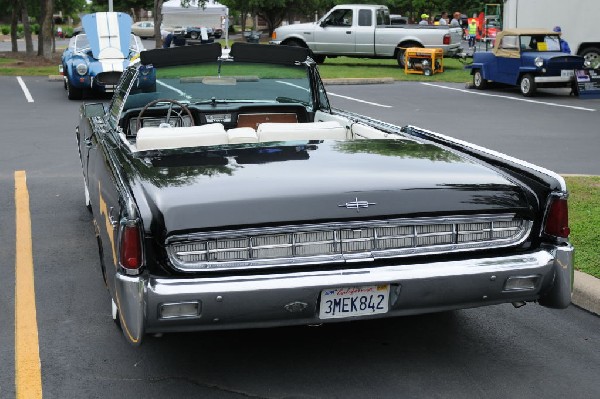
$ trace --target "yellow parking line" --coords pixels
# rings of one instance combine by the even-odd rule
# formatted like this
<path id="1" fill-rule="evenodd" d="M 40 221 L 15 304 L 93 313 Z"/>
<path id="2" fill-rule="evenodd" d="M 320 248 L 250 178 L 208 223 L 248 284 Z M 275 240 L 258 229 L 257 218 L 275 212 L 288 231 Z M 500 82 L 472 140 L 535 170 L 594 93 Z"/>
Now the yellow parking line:
<path id="1" fill-rule="evenodd" d="M 42 398 L 41 367 L 39 352 L 38 330 L 37 326 L 34 281 L 30 211 L 29 206 L 29 195 L 26 183 L 26 176 L 25 171 L 16 171 L 14 175 L 15 179 L 16 234 L 15 289 L 15 375 L 16 395 L 18 399 L 31 399 Z"/>

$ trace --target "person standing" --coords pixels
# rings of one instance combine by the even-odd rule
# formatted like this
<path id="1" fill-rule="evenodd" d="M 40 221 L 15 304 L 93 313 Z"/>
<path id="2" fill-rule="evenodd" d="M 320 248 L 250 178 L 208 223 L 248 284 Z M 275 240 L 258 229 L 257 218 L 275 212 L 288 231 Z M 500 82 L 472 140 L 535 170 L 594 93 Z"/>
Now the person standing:
<path id="1" fill-rule="evenodd" d="M 429 15 L 425 13 L 421 14 L 421 22 L 420 20 L 419 25 L 429 25 L 429 20 L 428 22 Z"/>
<path id="2" fill-rule="evenodd" d="M 453 13 L 453 18 L 450 23 L 450 26 L 461 26 L 461 13 L 458 11 L 457 11 Z"/>
<path id="3" fill-rule="evenodd" d="M 442 12 L 441 17 L 439 21 L 439 25 L 448 25 L 448 13 L 446 12 Z"/>
<path id="4" fill-rule="evenodd" d="M 161 36 L 163 43 L 163 48 L 170 48 L 173 40 L 173 33 L 168 30 L 164 29 L 161 26 Z"/>
<path id="5" fill-rule="evenodd" d="M 469 32 L 468 45 L 470 47 L 474 47 L 476 42 L 476 38 L 478 27 L 478 22 L 476 17 L 474 16 L 474 17 L 469 19 L 468 24 L 468 34 Z"/>
<path id="6" fill-rule="evenodd" d="M 561 52 L 568 53 L 566 54 L 571 54 L 571 50 L 569 46 L 568 42 L 562 39 L 562 34 L 561 27 L 559 26 L 554 26 L 553 31 L 559 34 L 559 39 Z"/>

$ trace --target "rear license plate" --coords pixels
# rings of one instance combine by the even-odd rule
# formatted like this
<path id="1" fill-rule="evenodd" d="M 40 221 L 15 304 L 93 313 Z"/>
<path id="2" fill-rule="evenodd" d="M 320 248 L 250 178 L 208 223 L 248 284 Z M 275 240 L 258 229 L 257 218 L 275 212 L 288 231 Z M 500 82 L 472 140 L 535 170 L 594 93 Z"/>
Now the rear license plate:
<path id="1" fill-rule="evenodd" d="M 321 297 L 319 315 L 319 319 L 329 319 L 371 315 L 384 313 L 388 313 L 389 291 L 389 285 L 385 285 L 335 288 L 321 291 Z"/>
<path id="2" fill-rule="evenodd" d="M 561 70 L 561 77 L 565 78 L 566 77 L 573 77 L 574 75 L 574 70 Z"/>

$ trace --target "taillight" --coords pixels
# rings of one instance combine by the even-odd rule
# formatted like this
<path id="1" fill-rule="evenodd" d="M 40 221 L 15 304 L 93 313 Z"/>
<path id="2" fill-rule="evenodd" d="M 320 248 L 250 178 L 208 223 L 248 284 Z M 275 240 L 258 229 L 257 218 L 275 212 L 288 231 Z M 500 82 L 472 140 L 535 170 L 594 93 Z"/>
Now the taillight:
<path id="1" fill-rule="evenodd" d="M 273 31 L 272 36 L 272 40 L 276 40 L 277 36 L 276 31 Z"/>
<path id="2" fill-rule="evenodd" d="M 553 198 L 546 216 L 546 222 L 544 228 L 545 233 L 552 236 L 564 238 L 568 238 L 570 231 L 568 224 L 568 204 L 566 198 Z"/>
<path id="3" fill-rule="evenodd" d="M 121 233 L 120 248 L 120 263 L 123 268 L 130 270 L 139 269 L 142 265 L 142 259 L 141 236 L 139 226 L 134 223 L 124 225 Z"/>
<path id="4" fill-rule="evenodd" d="M 443 38 L 443 44 L 445 45 L 449 45 L 451 43 L 450 38 L 450 34 L 445 34 Z"/>

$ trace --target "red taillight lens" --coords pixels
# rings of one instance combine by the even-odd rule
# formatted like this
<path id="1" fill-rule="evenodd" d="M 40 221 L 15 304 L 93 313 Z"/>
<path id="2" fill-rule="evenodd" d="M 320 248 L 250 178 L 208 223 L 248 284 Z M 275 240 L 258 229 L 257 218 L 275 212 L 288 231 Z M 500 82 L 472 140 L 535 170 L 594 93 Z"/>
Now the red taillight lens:
<path id="1" fill-rule="evenodd" d="M 139 228 L 136 224 L 130 226 L 125 226 L 121 234 L 120 257 L 120 262 L 123 267 L 127 269 L 136 269 L 142 266 L 141 239 Z"/>
<path id="2" fill-rule="evenodd" d="M 550 205 L 546 219 L 546 223 L 544 228 L 544 232 L 549 235 L 564 238 L 568 238 L 571 229 L 568 226 L 568 207 L 567 200 L 563 198 L 555 198 Z"/>
<path id="3" fill-rule="evenodd" d="M 443 38 L 443 44 L 445 45 L 449 45 L 450 43 L 450 34 L 445 34 Z"/>

